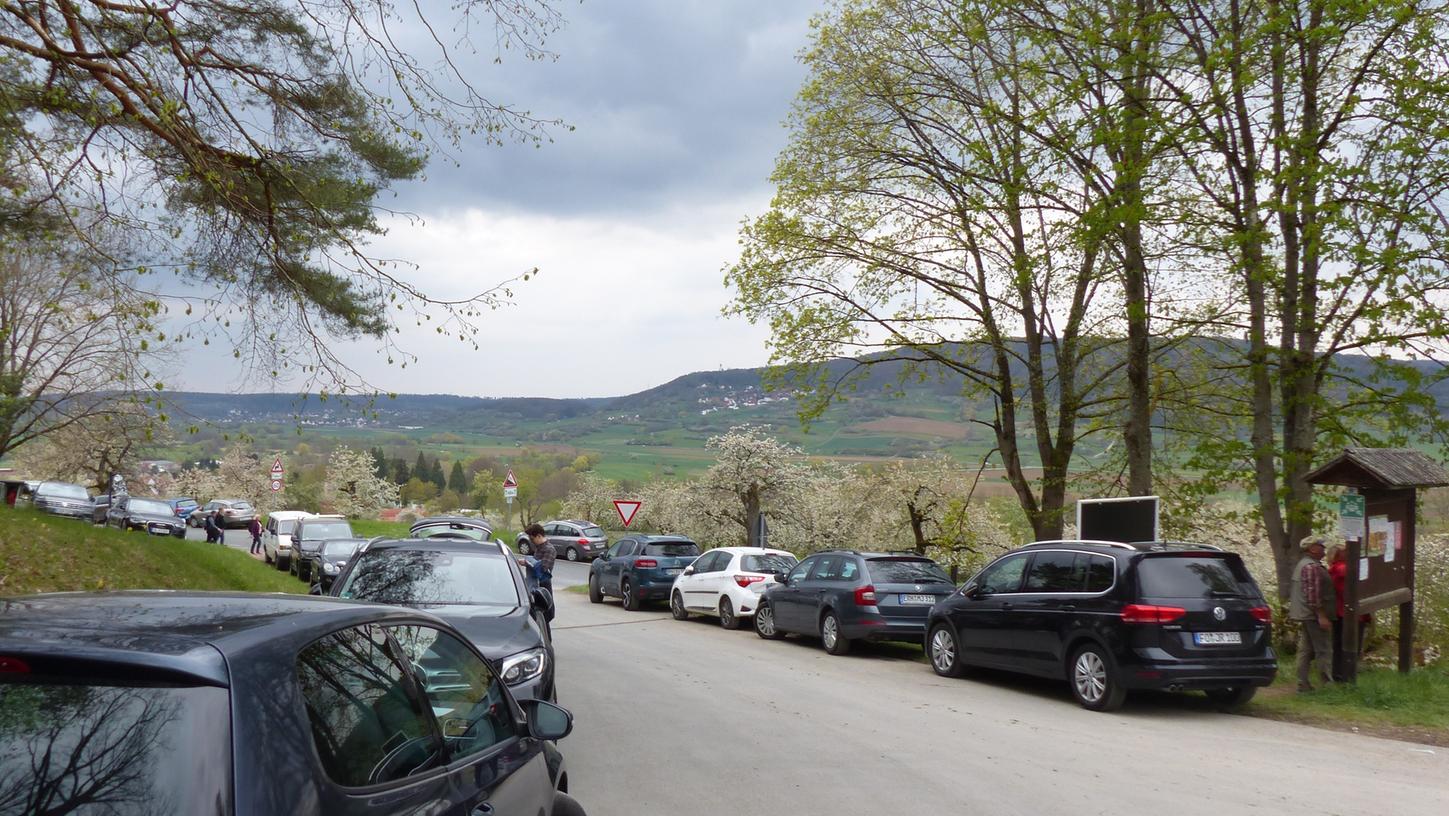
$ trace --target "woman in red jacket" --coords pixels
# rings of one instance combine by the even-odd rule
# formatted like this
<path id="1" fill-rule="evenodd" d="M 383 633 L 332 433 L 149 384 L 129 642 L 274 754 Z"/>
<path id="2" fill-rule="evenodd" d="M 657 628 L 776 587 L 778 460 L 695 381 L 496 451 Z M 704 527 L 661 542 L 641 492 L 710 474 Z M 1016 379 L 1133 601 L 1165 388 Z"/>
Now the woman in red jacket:
<path id="1" fill-rule="evenodd" d="M 1335 589 L 1337 609 L 1332 626 L 1332 667 L 1335 681 L 1342 681 L 1346 674 L 1345 657 L 1342 646 L 1342 635 L 1345 609 L 1346 585 L 1348 566 L 1346 558 L 1346 546 L 1341 542 L 1329 549 L 1327 556 L 1328 570 Z M 1358 652 L 1361 659 L 1367 632 L 1367 624 L 1371 623 L 1373 616 L 1366 614 L 1360 616 L 1359 647 Z"/>

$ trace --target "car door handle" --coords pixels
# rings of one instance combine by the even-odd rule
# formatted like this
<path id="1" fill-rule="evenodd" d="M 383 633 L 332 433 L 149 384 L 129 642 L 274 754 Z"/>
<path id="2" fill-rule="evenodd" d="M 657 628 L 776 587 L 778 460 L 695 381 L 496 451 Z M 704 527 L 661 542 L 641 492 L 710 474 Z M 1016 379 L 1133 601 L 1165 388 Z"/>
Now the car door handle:
<path id="1" fill-rule="evenodd" d="M 1013 605 L 1009 602 L 1003 602 L 1000 608 L 1004 611 L 1008 611 L 1012 609 Z"/>
<path id="2" fill-rule="evenodd" d="M 494 809 L 492 805 L 486 802 L 475 807 L 471 812 L 471 816 L 490 816 L 494 813 Z"/>

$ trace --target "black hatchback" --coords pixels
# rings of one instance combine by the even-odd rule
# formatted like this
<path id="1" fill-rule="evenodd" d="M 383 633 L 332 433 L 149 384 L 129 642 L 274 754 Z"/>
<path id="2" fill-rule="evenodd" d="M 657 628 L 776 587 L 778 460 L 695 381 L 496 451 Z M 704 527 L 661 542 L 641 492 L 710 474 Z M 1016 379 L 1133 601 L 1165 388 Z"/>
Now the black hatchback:
<path id="1" fill-rule="evenodd" d="M 931 611 L 927 650 L 934 670 L 942 676 L 961 676 L 970 667 L 989 667 L 1068 681 L 1080 705 L 1097 711 L 1120 708 L 1129 689 L 1200 690 L 1225 707 L 1241 705 L 1276 676 L 1277 664 L 1270 637 L 1271 611 L 1239 556 L 1207 545 L 1156 542 L 1129 544 L 1102 542 L 1059 541 L 1032 544 L 998 558 Z"/>
<path id="2" fill-rule="evenodd" d="M 925 633 L 928 610 L 955 589 L 946 573 L 931 559 L 914 555 L 835 550 L 813 554 L 796 565 L 780 582 L 766 590 L 759 603 L 754 620 L 757 635 L 765 639 L 779 639 L 790 633 L 820 637 L 826 651 L 836 655 L 848 654 L 854 641 L 921 641 Z"/>
<path id="3" fill-rule="evenodd" d="M 583 813 L 566 794 L 568 774 L 554 742 L 573 727 L 569 712 L 541 700 L 517 703 L 493 667 L 454 629 L 432 615 L 405 608 L 299 596 L 156 592 L 42 595 L 0 601 L 0 800 L 4 813 L 146 814 L 150 815 L 313 814 L 335 816 L 431 813 L 451 816 Z"/>

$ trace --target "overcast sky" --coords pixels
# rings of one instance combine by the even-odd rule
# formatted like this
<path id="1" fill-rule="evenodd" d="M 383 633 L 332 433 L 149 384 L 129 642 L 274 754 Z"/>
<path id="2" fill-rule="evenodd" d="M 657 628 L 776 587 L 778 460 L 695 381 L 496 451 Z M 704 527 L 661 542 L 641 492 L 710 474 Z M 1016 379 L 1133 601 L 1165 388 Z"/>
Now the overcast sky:
<path id="1" fill-rule="evenodd" d="M 540 276 L 515 288 L 514 304 L 484 318 L 480 353 L 422 330 L 403 333 L 398 344 L 422 358 L 404 371 L 384 365 L 370 340 L 337 350 L 372 383 L 389 391 L 487 396 L 609 396 L 636 392 L 693 371 L 758 365 L 766 362 L 765 329 L 719 316 L 730 295 L 722 283 L 724 267 L 736 257 L 738 222 L 765 210 L 772 192 L 767 178 L 787 135 L 782 123 L 805 75 L 796 57 L 807 41 L 809 18 L 823 7 L 822 0 L 588 0 L 561 3 L 567 26 L 549 40 L 557 62 L 508 61 L 496 67 L 481 59 L 476 83 L 490 94 L 541 116 L 559 116 L 576 128 L 541 147 L 471 145 L 455 155 L 462 167 L 435 160 L 427 179 L 399 189 L 399 207 L 422 216 L 421 226 L 395 218 L 375 254 L 417 262 L 416 278 L 428 292 L 448 297 L 475 291 L 536 266 Z M 185 381 L 186 389 L 221 390 Z M 256 384 L 236 383 L 231 387 L 258 391 Z"/>

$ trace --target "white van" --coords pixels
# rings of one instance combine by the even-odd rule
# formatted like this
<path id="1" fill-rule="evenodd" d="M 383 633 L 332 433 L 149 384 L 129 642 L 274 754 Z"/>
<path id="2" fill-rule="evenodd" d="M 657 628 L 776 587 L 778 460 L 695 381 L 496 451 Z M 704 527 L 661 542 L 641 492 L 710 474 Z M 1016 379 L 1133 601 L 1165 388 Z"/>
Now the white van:
<path id="1" fill-rule="evenodd" d="M 276 511 L 268 514 L 263 536 L 264 559 L 268 563 L 275 564 L 278 570 L 288 570 L 293 557 L 292 534 L 298 520 L 312 517 L 316 514 L 304 511 Z"/>

